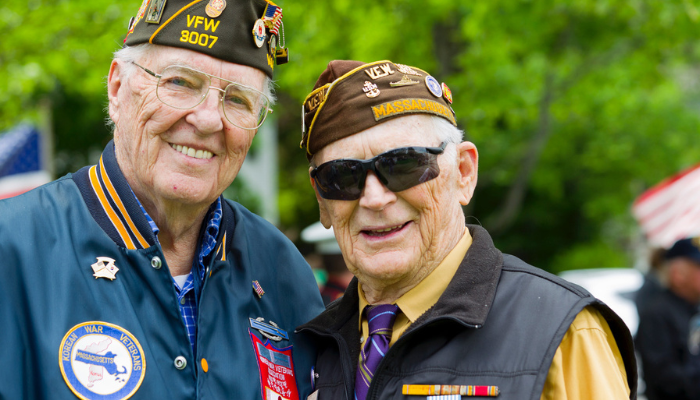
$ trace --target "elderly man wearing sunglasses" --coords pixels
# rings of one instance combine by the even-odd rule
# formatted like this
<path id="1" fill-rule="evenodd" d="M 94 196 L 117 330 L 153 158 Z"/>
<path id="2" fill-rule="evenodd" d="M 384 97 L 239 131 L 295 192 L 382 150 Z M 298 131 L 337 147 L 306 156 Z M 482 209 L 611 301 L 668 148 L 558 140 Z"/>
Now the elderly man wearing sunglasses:
<path id="1" fill-rule="evenodd" d="M 635 399 L 637 374 L 630 334 L 620 318 L 586 291 L 497 250 L 485 228 L 466 224 L 462 206 L 470 202 L 476 185 L 478 154 L 474 144 L 462 141 L 463 133 L 457 128 L 449 88 L 422 70 L 386 60 L 367 64 L 356 61 L 332 61 L 305 101 L 302 146 L 310 162 L 310 179 L 317 196 L 322 224 L 333 228 L 347 266 L 356 276 L 341 299 L 329 305 L 324 313 L 296 330 L 318 343 L 318 356 L 313 375 L 317 399 L 457 399 L 463 396 L 498 396 L 502 399 Z"/>
<path id="2" fill-rule="evenodd" d="M 0 202 L 0 338 L 2 349 L 0 399 L 200 399 L 272 400 L 306 398 L 311 391 L 310 372 L 315 355 L 312 344 L 292 334 L 295 327 L 323 311 L 322 301 L 311 270 L 293 244 L 272 225 L 221 195 L 235 178 L 257 132 L 272 106 L 271 79 L 274 67 L 285 62 L 288 49 L 278 46 L 284 39 L 281 8 L 266 0 L 145 0 L 129 25 L 124 47 L 115 53 L 108 76 L 109 116 L 114 126 L 114 136 L 97 163 L 24 195 Z"/>

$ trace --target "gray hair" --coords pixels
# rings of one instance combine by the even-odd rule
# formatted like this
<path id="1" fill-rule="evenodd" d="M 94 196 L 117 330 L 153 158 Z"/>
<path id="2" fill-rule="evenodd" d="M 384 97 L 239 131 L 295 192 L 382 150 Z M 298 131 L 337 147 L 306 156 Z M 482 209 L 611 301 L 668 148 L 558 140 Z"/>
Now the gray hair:
<path id="1" fill-rule="evenodd" d="M 134 71 L 138 68 L 131 63 L 135 62 L 139 62 L 151 54 L 159 46 L 148 43 L 144 43 L 134 46 L 126 46 L 114 52 L 113 59 L 123 61 L 123 76 L 124 82 L 128 82 Z M 275 90 L 275 82 L 266 75 L 262 91 L 270 99 L 270 106 L 274 105 L 276 101 Z M 113 132 L 115 127 L 113 122 L 110 117 L 107 117 L 107 125 Z"/>

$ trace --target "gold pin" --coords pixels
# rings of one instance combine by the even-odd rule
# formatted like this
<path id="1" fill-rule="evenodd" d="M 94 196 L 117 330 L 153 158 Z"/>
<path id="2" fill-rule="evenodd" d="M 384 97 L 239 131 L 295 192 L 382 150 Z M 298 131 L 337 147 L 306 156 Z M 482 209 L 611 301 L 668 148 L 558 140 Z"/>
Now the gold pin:
<path id="1" fill-rule="evenodd" d="M 365 83 L 363 87 L 363 91 L 366 93 L 367 97 L 372 98 L 377 97 L 380 93 L 376 84 L 371 83 L 373 82 L 365 81 Z"/>
<path id="2" fill-rule="evenodd" d="M 402 79 L 396 82 L 390 82 L 390 86 L 392 87 L 396 87 L 407 86 L 417 84 L 421 82 L 414 80 L 413 80 L 408 77 L 408 75 L 403 75 Z"/>
<path id="3" fill-rule="evenodd" d="M 210 0 L 205 9 L 206 14 L 211 18 L 215 18 L 219 17 L 227 5 L 225 0 Z"/>
<path id="4" fill-rule="evenodd" d="M 165 5 L 167 0 L 153 0 L 148 8 L 145 21 L 146 23 L 159 24 L 162 16 Z"/>
<path id="5" fill-rule="evenodd" d="M 116 274 L 119 270 L 114 263 L 116 261 L 108 257 L 97 257 L 97 262 L 91 265 L 94 272 L 93 276 L 97 279 L 98 278 L 104 278 L 112 280 L 116 279 Z"/>

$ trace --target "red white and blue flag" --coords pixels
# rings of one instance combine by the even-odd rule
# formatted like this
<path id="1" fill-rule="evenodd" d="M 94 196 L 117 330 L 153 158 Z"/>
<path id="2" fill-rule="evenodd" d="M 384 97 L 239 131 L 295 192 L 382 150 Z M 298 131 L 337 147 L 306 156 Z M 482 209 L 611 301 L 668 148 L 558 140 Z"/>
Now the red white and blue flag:
<path id="1" fill-rule="evenodd" d="M 47 171 L 42 155 L 45 150 L 43 137 L 37 129 L 28 125 L 21 125 L 4 133 L 0 133 L 0 199 L 16 196 L 51 181 L 50 175 Z"/>
<path id="2" fill-rule="evenodd" d="M 700 231 L 700 164 L 699 164 L 666 179 L 645 192 L 636 199 L 632 207 L 632 212 L 646 236 L 649 243 L 654 246 L 668 248 L 672 246 L 677 240 L 699 235 Z"/>
<path id="3" fill-rule="evenodd" d="M 265 9 L 264 14 L 262 19 L 272 34 L 279 36 L 278 32 L 280 25 L 282 21 L 282 9 L 278 6 L 273 3 L 268 1 Z"/>

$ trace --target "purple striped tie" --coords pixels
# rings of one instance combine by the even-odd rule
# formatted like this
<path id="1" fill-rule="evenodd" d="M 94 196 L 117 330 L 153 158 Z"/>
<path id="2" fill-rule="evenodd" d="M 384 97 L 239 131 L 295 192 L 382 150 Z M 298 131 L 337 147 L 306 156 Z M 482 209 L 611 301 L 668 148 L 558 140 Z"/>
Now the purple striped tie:
<path id="1" fill-rule="evenodd" d="M 369 386 L 375 371 L 389 348 L 393 325 L 398 309 L 398 305 L 383 304 L 385 305 L 369 306 L 365 307 L 369 328 L 369 336 L 361 350 L 355 384 L 355 396 L 356 400 L 365 400 L 368 392 Z"/>

